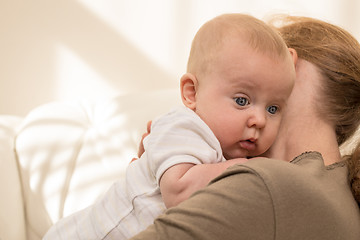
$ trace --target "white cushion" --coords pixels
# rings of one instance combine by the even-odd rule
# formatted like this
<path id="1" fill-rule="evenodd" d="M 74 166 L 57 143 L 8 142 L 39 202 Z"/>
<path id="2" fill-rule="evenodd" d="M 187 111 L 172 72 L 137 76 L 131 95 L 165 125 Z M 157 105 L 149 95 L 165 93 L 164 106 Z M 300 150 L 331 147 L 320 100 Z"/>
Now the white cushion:
<path id="1" fill-rule="evenodd" d="M 21 190 L 21 186 L 14 148 L 14 142 L 17 126 L 22 122 L 20 118 L 2 115 L 0 118 L 0 190 L 1 194 L 0 201 L 0 239 L 10 239 L 25 240 L 26 236 L 24 212 L 23 201 Z"/>
<path id="2" fill-rule="evenodd" d="M 42 236 L 53 223 L 62 218 L 93 203 L 98 197 L 108 189 L 113 182 L 122 177 L 128 164 L 136 154 L 141 135 L 146 131 L 146 122 L 161 114 L 181 103 L 178 89 L 170 89 L 151 93 L 121 96 L 117 98 L 94 103 L 85 102 L 55 102 L 40 107 L 34 110 L 26 117 L 17 137 L 16 145 L 20 164 L 23 170 L 24 197 L 26 201 L 26 207 L 28 222 L 28 229 L 32 240 Z"/>

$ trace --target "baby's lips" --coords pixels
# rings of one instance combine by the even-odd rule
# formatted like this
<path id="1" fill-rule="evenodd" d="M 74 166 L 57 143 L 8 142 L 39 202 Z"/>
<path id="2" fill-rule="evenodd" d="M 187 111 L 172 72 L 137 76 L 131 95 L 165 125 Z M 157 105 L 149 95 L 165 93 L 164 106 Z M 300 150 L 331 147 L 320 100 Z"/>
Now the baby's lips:
<path id="1" fill-rule="evenodd" d="M 245 141 L 241 141 L 240 143 L 240 147 L 247 150 L 247 151 L 251 151 L 255 150 L 256 147 L 255 142 L 250 141 L 246 140 Z"/>

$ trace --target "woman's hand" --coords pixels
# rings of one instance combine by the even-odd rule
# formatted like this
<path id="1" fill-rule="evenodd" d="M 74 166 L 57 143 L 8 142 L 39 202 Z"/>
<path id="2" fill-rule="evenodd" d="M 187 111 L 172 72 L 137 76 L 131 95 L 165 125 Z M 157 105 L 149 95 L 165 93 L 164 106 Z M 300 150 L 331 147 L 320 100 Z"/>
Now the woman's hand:
<path id="1" fill-rule="evenodd" d="M 141 157 L 141 156 L 145 151 L 143 143 L 144 138 L 150 134 L 152 121 L 149 121 L 147 124 L 147 129 L 146 133 L 143 134 L 139 145 L 138 152 L 137 154 L 138 158 L 133 158 L 131 161 L 131 162 Z"/>
<path id="2" fill-rule="evenodd" d="M 143 134 L 139 145 L 138 154 L 139 159 L 144 152 L 145 152 L 143 142 L 144 138 L 150 134 L 152 121 L 149 121 L 147 124 L 147 132 Z"/>

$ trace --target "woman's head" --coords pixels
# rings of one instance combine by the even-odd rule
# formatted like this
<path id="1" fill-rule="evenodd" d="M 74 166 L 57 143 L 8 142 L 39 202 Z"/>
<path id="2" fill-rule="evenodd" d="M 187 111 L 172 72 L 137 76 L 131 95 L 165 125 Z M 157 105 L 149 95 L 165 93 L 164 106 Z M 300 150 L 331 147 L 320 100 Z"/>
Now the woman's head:
<path id="1" fill-rule="evenodd" d="M 356 130 L 360 122 L 360 46 L 356 39 L 343 29 L 328 23 L 315 19 L 303 17 L 286 17 L 281 19 L 282 25 L 279 29 L 280 33 L 289 47 L 295 49 L 299 57 L 317 66 L 322 76 L 322 79 L 319 97 L 314 103 L 322 117 L 325 118 L 333 124 L 336 130 L 337 140 L 339 145 L 349 138 Z"/>

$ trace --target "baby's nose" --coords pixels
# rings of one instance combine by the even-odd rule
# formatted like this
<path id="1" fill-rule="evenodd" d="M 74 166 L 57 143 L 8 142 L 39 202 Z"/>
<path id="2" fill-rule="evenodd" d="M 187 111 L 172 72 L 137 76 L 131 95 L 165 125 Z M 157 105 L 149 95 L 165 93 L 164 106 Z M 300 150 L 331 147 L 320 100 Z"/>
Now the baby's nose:
<path id="1" fill-rule="evenodd" d="M 248 124 L 247 122 L 248 127 L 263 128 L 265 127 L 266 122 L 266 118 L 265 111 L 258 109 L 257 109 L 253 111 L 248 120 Z"/>

